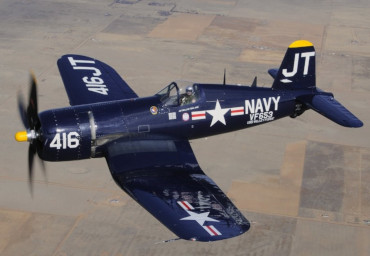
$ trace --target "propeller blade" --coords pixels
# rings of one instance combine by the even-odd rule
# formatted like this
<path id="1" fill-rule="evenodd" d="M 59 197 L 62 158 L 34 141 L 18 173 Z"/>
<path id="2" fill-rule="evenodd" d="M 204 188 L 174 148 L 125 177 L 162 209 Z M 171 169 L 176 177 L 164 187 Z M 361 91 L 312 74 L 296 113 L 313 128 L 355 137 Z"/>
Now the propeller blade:
<path id="1" fill-rule="evenodd" d="M 24 103 L 24 99 L 21 93 L 18 93 L 17 101 L 18 105 L 19 114 L 22 122 L 25 128 L 28 129 L 29 129 L 28 121 L 27 117 L 27 113 L 26 108 Z"/>
<path id="2" fill-rule="evenodd" d="M 47 174 L 44 162 L 39 156 L 39 161 L 43 174 L 47 183 L 48 180 L 47 177 Z M 42 143 L 38 140 L 35 141 L 36 145 L 36 151 L 37 153 L 42 151 Z"/>
<path id="3" fill-rule="evenodd" d="M 28 170 L 29 184 L 31 195 L 33 194 L 33 167 L 34 157 L 36 153 L 36 151 L 35 146 L 31 143 L 29 147 L 28 156 Z"/>
<path id="4" fill-rule="evenodd" d="M 29 122 L 30 127 L 36 130 L 38 130 L 40 127 L 40 121 L 38 115 L 38 111 L 37 92 L 37 83 L 34 75 L 32 73 L 31 75 L 31 89 L 30 93 L 29 104 L 27 110 L 28 124 Z"/>

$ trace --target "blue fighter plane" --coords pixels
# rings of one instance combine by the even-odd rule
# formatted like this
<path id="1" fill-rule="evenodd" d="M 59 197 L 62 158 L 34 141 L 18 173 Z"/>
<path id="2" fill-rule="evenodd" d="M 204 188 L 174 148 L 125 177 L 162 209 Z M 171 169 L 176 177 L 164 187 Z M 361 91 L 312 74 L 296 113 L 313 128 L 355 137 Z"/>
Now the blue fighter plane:
<path id="1" fill-rule="evenodd" d="M 290 45 L 279 69 L 272 69 L 268 71 L 274 80 L 271 88 L 256 87 L 256 81 L 250 86 L 193 83 L 173 82 L 153 96 L 140 98 L 112 68 L 103 62 L 89 57 L 77 55 L 64 55 L 57 62 L 71 106 L 63 108 L 48 110 L 38 113 L 36 83 L 32 77 L 29 101 L 27 108 L 20 96 L 18 102 L 21 118 L 27 131 L 15 133 L 16 141 L 29 141 L 29 179 L 32 193 L 33 160 L 36 154 L 44 161 L 62 161 L 104 157 L 114 180 L 122 189 L 170 230 L 182 239 L 197 241 L 214 241 L 238 236 L 249 230 L 250 223 L 215 183 L 201 170 L 188 140 L 239 130 L 270 122 L 285 117 L 295 118 L 308 109 L 312 109 L 340 125 L 347 127 L 360 127 L 364 124 L 337 101 L 332 94 L 318 89 L 315 84 L 315 50 L 313 44 L 304 40 L 298 40 Z"/>

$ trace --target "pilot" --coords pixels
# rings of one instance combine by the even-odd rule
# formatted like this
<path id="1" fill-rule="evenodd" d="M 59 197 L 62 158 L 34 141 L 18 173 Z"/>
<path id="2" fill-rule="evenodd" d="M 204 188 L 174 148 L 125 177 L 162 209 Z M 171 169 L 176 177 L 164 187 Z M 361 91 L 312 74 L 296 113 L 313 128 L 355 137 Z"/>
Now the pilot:
<path id="1" fill-rule="evenodd" d="M 181 101 L 181 105 L 185 105 L 187 104 L 194 103 L 196 100 L 194 93 L 194 90 L 192 86 L 188 86 L 186 89 L 186 93 L 182 95 Z"/>

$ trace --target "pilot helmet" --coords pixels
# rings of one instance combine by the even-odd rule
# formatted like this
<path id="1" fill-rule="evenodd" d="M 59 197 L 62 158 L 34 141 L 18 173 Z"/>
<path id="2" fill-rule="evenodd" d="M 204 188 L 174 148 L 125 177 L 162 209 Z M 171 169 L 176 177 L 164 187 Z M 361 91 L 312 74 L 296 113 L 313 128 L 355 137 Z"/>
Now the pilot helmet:
<path id="1" fill-rule="evenodd" d="M 189 93 L 193 94 L 194 90 L 192 86 L 188 86 L 186 89 L 186 93 L 187 93 L 191 92 Z"/>

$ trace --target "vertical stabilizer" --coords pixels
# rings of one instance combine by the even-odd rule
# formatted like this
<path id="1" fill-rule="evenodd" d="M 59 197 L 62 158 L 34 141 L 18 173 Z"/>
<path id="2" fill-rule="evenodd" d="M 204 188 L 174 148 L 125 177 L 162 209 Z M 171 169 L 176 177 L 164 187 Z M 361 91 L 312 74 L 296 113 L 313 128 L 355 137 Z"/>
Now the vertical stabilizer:
<path id="1" fill-rule="evenodd" d="M 315 50 L 313 45 L 311 42 L 304 40 L 300 40 L 292 43 L 287 50 L 285 56 L 279 69 L 276 74 L 275 79 L 272 86 L 273 89 L 287 89 L 291 90 L 298 89 L 304 89 L 315 88 Z"/>

